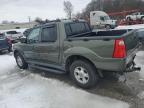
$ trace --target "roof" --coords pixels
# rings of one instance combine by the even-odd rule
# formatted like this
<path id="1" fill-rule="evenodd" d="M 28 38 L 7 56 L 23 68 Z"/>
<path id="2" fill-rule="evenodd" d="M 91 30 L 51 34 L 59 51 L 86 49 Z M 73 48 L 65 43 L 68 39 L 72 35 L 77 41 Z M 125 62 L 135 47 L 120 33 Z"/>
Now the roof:
<path id="1" fill-rule="evenodd" d="M 34 26 L 37 27 L 41 27 L 42 26 L 54 24 L 62 22 L 62 23 L 66 23 L 79 22 L 87 22 L 85 20 L 81 19 L 75 19 L 69 20 L 65 19 L 59 20 L 60 19 L 57 20 L 47 21 L 41 24 Z"/>
<path id="2" fill-rule="evenodd" d="M 90 13 L 92 16 L 92 13 L 94 17 L 94 15 L 101 16 L 108 16 L 108 14 L 106 12 L 102 11 L 91 11 Z"/>

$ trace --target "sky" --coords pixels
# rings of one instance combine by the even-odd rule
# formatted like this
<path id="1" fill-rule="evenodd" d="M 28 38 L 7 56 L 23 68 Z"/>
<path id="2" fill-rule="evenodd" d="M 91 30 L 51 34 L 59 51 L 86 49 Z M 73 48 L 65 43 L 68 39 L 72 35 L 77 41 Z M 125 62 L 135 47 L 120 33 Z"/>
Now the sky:
<path id="1" fill-rule="evenodd" d="M 20 22 L 28 22 L 28 16 L 32 17 L 31 18 L 31 20 L 33 20 L 37 17 L 39 17 L 43 19 L 50 19 L 50 20 L 58 18 L 65 18 L 66 16 L 65 11 L 64 13 L 63 1 L 65 0 L 0 0 L 0 22 L 4 20 Z M 70 0 L 74 7 L 74 13 L 76 13 L 82 11 L 85 7 L 91 0 Z"/>

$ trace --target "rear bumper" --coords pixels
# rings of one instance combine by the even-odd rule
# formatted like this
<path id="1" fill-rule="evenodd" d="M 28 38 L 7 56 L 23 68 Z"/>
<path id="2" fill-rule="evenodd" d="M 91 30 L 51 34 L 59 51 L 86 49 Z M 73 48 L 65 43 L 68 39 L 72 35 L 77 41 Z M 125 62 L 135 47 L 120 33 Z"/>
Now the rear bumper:
<path id="1" fill-rule="evenodd" d="M 0 51 L 7 50 L 10 48 L 8 47 L 3 47 L 5 48 L 0 48 Z"/>
<path id="2" fill-rule="evenodd" d="M 128 62 L 130 63 L 126 63 L 126 59 L 113 60 L 109 60 L 103 63 L 99 63 L 97 66 L 98 69 L 103 70 L 114 72 L 126 72 L 127 69 L 132 62 L 133 64 L 134 58 L 130 61 Z"/>
<path id="3" fill-rule="evenodd" d="M 128 72 L 129 67 L 131 67 L 131 66 L 134 62 L 135 56 L 136 58 L 136 54 L 138 50 L 137 48 L 136 50 L 129 55 L 125 58 L 121 59 L 114 59 L 116 58 L 106 59 L 102 61 L 104 62 L 100 62 L 97 64 L 96 62 L 95 66 L 96 65 L 98 69 L 103 70 L 114 72 Z"/>
<path id="4" fill-rule="evenodd" d="M 135 49 L 134 49 L 129 53 L 128 54 L 125 58 L 119 59 L 115 59 L 115 58 L 104 60 L 104 64 L 102 68 L 101 66 L 100 69 L 109 70 L 107 71 L 122 72 L 131 72 L 136 70 L 140 70 L 140 67 L 135 68 L 137 67 L 135 67 L 136 64 L 134 62 L 135 56 L 136 58 L 136 53 L 141 49 L 142 45 L 140 44 L 139 43 Z"/>

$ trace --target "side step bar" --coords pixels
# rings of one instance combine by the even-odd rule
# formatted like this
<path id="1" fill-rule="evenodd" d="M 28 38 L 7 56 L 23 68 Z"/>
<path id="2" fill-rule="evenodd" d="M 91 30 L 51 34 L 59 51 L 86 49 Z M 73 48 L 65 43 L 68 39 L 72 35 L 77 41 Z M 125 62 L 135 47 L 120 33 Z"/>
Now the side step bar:
<path id="1" fill-rule="evenodd" d="M 63 71 L 49 68 L 36 65 L 30 64 L 29 65 L 30 67 L 42 70 L 47 71 L 53 73 L 61 74 L 65 74 L 67 72 Z"/>

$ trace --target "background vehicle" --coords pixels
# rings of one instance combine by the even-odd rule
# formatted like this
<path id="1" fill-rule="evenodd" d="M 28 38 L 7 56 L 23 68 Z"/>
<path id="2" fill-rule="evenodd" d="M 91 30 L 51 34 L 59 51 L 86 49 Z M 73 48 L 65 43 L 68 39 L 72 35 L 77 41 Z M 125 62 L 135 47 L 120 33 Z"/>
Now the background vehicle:
<path id="1" fill-rule="evenodd" d="M 99 27 L 102 28 L 107 28 L 108 29 L 117 27 L 116 26 L 116 20 L 114 20 L 110 19 L 109 15 L 106 13 L 102 11 L 94 11 L 90 12 L 90 22 L 91 26 L 93 26 L 95 28 Z"/>
<path id="2" fill-rule="evenodd" d="M 18 42 L 18 41 L 23 35 L 22 36 L 21 32 L 13 31 L 14 30 L 10 31 L 6 31 L 3 33 L 5 37 L 6 37 L 12 41 L 12 44 L 14 42 Z"/>
<path id="3" fill-rule="evenodd" d="M 130 14 L 132 15 L 128 15 L 127 14 L 126 19 L 131 20 L 135 20 L 139 19 L 144 20 L 144 13 L 138 12 L 134 13 Z"/>
<path id="4" fill-rule="evenodd" d="M 139 29 L 137 32 L 137 34 L 142 44 L 144 45 L 144 29 Z"/>
<path id="5" fill-rule="evenodd" d="M 26 29 L 23 33 L 24 36 L 27 37 L 31 31 L 31 27 L 30 29 Z"/>
<path id="6" fill-rule="evenodd" d="M 10 53 L 12 50 L 12 45 L 11 40 L 10 40 L 7 38 L 1 33 L 0 34 L 0 52 L 4 50 L 8 50 Z"/>
<path id="7" fill-rule="evenodd" d="M 81 20 L 72 21 L 70 20 L 60 20 L 52 22 L 46 24 L 34 27 L 24 42 L 25 43 L 18 43 L 14 45 L 14 54 L 17 64 L 21 69 L 25 69 L 29 66 L 34 67 L 40 69 L 47 70 L 51 72 L 62 73 L 70 72 L 72 78 L 80 87 L 87 88 L 93 87 L 97 82 L 99 76 L 102 76 L 102 71 L 105 70 L 112 72 L 122 73 L 127 72 L 131 72 L 135 70 L 134 63 L 134 59 L 137 51 L 139 47 L 139 40 L 136 35 L 135 29 L 127 33 L 127 30 L 114 30 L 106 31 L 92 32 L 90 27 L 85 21 Z"/>

